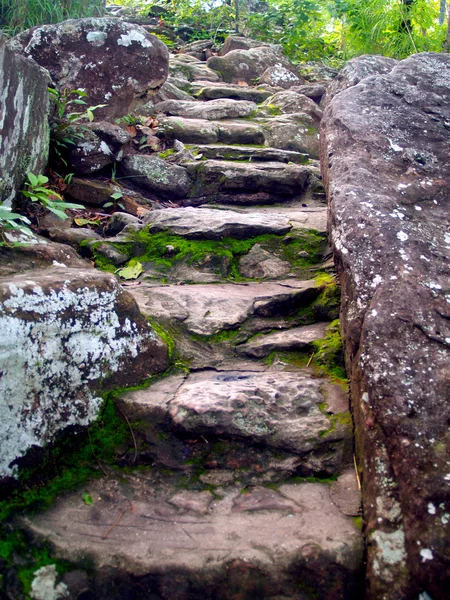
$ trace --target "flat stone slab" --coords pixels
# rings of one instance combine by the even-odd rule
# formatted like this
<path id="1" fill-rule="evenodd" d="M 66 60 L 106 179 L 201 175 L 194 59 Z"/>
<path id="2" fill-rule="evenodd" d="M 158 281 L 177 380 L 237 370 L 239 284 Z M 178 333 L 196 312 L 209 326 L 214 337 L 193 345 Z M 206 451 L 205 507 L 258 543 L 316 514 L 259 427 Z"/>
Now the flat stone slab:
<path id="1" fill-rule="evenodd" d="M 273 148 L 237 146 L 227 145 L 203 145 L 195 148 L 197 152 L 207 159 L 230 160 L 237 160 L 239 161 L 248 160 L 282 162 L 286 163 L 290 162 L 298 164 L 306 164 L 310 157 L 306 154 L 298 152 Z"/>
<path id="2" fill-rule="evenodd" d="M 208 102 L 203 102 L 183 100 L 169 100 L 156 104 L 154 108 L 155 112 L 161 112 L 173 116 L 181 116 L 187 118 L 197 118 L 209 120 L 214 120 L 230 118 L 240 118 L 249 116 L 256 111 L 257 105 L 253 102 L 221 98 L 223 99 L 212 100 Z"/>
<path id="3" fill-rule="evenodd" d="M 252 316 L 265 317 L 283 315 L 307 305 L 318 295 L 320 288 L 315 281 L 306 281 L 290 280 L 286 282 L 273 282 L 238 284 L 210 284 L 162 286 L 145 283 L 138 287 L 130 288 L 130 291 L 137 301 L 141 311 L 146 315 L 166 320 L 174 319 L 182 323 L 187 330 L 193 333 L 204 335 L 212 335 L 224 329 L 235 328 Z"/>
<path id="4" fill-rule="evenodd" d="M 243 121 L 234 120 L 214 121 L 200 118 L 168 117 L 159 118 L 159 135 L 163 135 L 169 139 L 176 139 L 186 144 L 213 144 L 218 142 L 229 144 L 254 144 L 259 145 L 264 144 L 265 138 L 263 130 L 260 125 L 243 120 Z"/>
<path id="5" fill-rule="evenodd" d="M 305 166 L 275 162 L 253 163 L 245 163 L 221 160 L 205 160 L 207 161 L 185 163 L 189 175 L 196 180 L 189 194 L 190 198 L 223 193 L 234 193 L 238 194 L 249 193 L 266 193 L 278 197 L 300 195 L 307 185 L 310 177 L 310 171 Z"/>
<path id="6" fill-rule="evenodd" d="M 315 324 L 274 333 L 254 338 L 236 348 L 238 352 L 247 356 L 257 358 L 262 358 L 268 356 L 273 352 L 294 351 L 305 350 L 313 341 L 321 339 L 325 337 L 327 328 L 330 323 L 315 323 Z"/>
<path id="7" fill-rule="evenodd" d="M 271 206 L 259 206 L 256 208 L 249 206 L 240 206 L 232 209 L 243 213 L 252 213 L 256 210 L 261 214 L 271 215 L 276 214 L 287 218 L 294 229 L 314 229 L 322 233 L 327 233 L 327 208 L 320 202 L 320 206 L 316 199 L 311 201 L 307 200 L 308 206 L 313 203 L 313 208 L 309 208 L 303 207 L 299 201 L 295 201 L 281 205 Z M 223 205 L 217 204 L 216 207 L 220 209 L 229 209 L 228 205 Z M 314 206 L 315 203 L 319 206 Z"/>
<path id="8" fill-rule="evenodd" d="M 219 83 L 202 86 L 200 81 L 191 85 L 191 90 L 199 99 L 208 100 L 224 98 L 229 98 L 239 100 L 251 101 L 259 104 L 271 96 L 274 92 L 247 86 L 242 86 L 230 84 Z"/>
<path id="9" fill-rule="evenodd" d="M 193 239 L 220 239 L 229 236 L 239 239 L 244 239 L 258 235 L 269 234 L 282 235 L 290 231 L 291 227 L 287 218 L 276 214 L 262 214 L 258 212 L 248 213 L 241 213 L 230 210 L 220 210 L 205 208 L 188 208 L 164 209 L 150 212 L 144 219 L 144 223 L 149 224 L 150 231 L 158 232 L 166 230 L 174 234 Z"/>
<path id="10" fill-rule="evenodd" d="M 114 577 L 115 589 L 126 589 L 127 593 L 140 592 L 144 589 L 163 589 L 164 597 L 186 599 L 195 597 L 229 599 L 237 590 L 247 598 L 283 598 L 287 600 L 297 600 L 309 597 L 299 592 L 299 581 L 324 599 L 331 588 L 335 600 L 361 598 L 358 582 L 364 552 L 362 536 L 349 517 L 343 515 L 330 499 L 328 485 L 311 483 L 283 485 L 277 491 L 257 486 L 243 491 L 237 486 L 222 489 L 217 496 L 208 491 L 177 490 L 147 471 L 135 477 L 123 476 L 120 480 L 105 478 L 94 482 L 82 490 L 92 495 L 93 505 L 82 503 L 81 490 L 59 498 L 51 509 L 27 520 L 26 525 L 31 532 L 50 541 L 60 556 L 75 561 L 88 555 L 94 566 L 89 588 L 98 597 L 112 597 L 105 594 L 111 584 L 107 574 Z"/>

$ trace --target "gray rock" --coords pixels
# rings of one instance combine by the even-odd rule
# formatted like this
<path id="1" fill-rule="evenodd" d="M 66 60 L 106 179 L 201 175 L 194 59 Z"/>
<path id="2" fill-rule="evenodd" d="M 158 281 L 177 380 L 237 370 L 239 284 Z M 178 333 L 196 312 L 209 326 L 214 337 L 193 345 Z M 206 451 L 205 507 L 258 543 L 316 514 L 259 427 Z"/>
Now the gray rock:
<path id="1" fill-rule="evenodd" d="M 203 157 L 210 159 L 245 161 L 244 160 L 254 161 L 289 162 L 299 164 L 304 164 L 308 162 L 308 156 L 303 153 L 272 148 L 257 147 L 238 145 L 233 146 L 231 145 L 220 144 L 220 145 L 200 145 L 193 149 Z"/>
<path id="2" fill-rule="evenodd" d="M 268 193 L 276 197 L 299 195 L 306 187 L 309 177 L 309 171 L 305 166 L 272 162 L 260 163 L 242 163 L 238 162 L 206 160 L 199 163 L 185 163 L 188 172 L 195 181 L 194 185 L 190 193 L 191 198 L 208 195 L 213 199 L 217 193 Z"/>
<path id="3" fill-rule="evenodd" d="M 219 210 L 204 208 L 193 208 L 166 209 L 150 212 L 144 219 L 144 223 L 148 224 L 151 231 L 157 232 L 166 230 L 171 233 L 193 239 L 220 239 L 229 236 L 239 239 L 243 239 L 267 233 L 281 235 L 288 232 L 291 228 L 287 218 L 276 215 L 266 215 L 258 213 L 240 213 L 229 210 Z"/>
<path id="4" fill-rule="evenodd" d="M 219 142 L 231 144 L 264 144 L 264 134 L 261 126 L 256 124 L 244 121 L 225 121 L 217 122 L 204 119 L 188 119 L 181 117 L 163 117 L 159 119 L 159 135 L 171 140 L 176 139 L 184 143 L 191 144 L 211 144 Z"/>
<path id="5" fill-rule="evenodd" d="M 171 57 L 170 61 L 169 70 L 171 76 L 181 79 L 185 79 L 188 81 L 197 81 L 195 80 L 215 82 L 220 80 L 220 78 L 216 72 L 200 61 L 188 55 L 177 55 L 175 59 Z"/>
<path id="6" fill-rule="evenodd" d="M 80 248 L 81 244 L 87 240 L 101 240 L 102 238 L 98 233 L 88 228 L 83 228 L 49 227 L 47 229 L 47 233 L 51 240 L 55 242 L 68 244 L 76 249 Z"/>
<path id="7" fill-rule="evenodd" d="M 230 83 L 238 83 L 242 81 L 252 85 L 262 75 L 267 68 L 274 66 L 278 66 L 283 67 L 295 73 L 296 70 L 293 64 L 278 51 L 271 47 L 267 46 L 261 46 L 245 50 L 233 50 L 229 52 L 224 56 L 214 56 L 208 59 L 207 66 L 221 74 L 223 81 Z"/>
<path id="8" fill-rule="evenodd" d="M 308 115 L 318 124 L 322 117 L 322 112 L 315 102 L 306 96 L 290 90 L 279 92 L 267 99 L 262 106 L 278 107 L 283 114 L 289 114 L 304 113 Z"/>
<path id="9" fill-rule="evenodd" d="M 110 145 L 100 138 L 97 134 L 81 125 L 71 126 L 75 132 L 79 134 L 79 138 L 73 138 L 75 144 L 68 147 L 68 153 L 70 164 L 70 168 L 78 174 L 87 175 L 97 172 L 108 165 L 112 165 L 116 161 L 118 152 Z"/>
<path id="10" fill-rule="evenodd" d="M 179 88 L 167 80 L 154 96 L 152 99 L 153 105 L 169 100 L 183 100 L 192 101 L 193 99 L 191 95 L 185 91 Z"/>
<path id="11" fill-rule="evenodd" d="M 316 103 L 320 103 L 321 99 L 325 94 L 328 86 L 328 82 L 316 82 L 318 83 L 313 83 L 291 87 L 290 90 L 306 96 L 310 98 L 316 102 Z"/>
<path id="12" fill-rule="evenodd" d="M 259 79 L 259 84 L 266 84 L 277 87 L 280 87 L 284 89 L 288 89 L 295 85 L 299 85 L 306 81 L 294 72 L 280 65 L 275 65 L 266 69 Z"/>
<path id="13" fill-rule="evenodd" d="M 98 598 L 109 597 L 112 583 L 104 574 L 114 572 L 114 587 L 134 595 L 141 593 L 143 576 L 149 577 L 167 598 L 190 598 L 192 589 L 200 589 L 202 597 L 214 597 L 219 589 L 222 598 L 232 598 L 237 590 L 247 598 L 283 598 L 289 600 L 299 599 L 298 580 L 305 581 L 318 597 L 327 597 L 331 588 L 336 599 L 361 597 L 358 580 L 363 559 L 363 538 L 349 517 L 343 515 L 331 501 L 328 486 L 323 484 L 284 485 L 277 491 L 258 486 L 241 492 L 241 486 L 224 487 L 203 512 L 196 509 L 206 504 L 206 493 L 201 491 L 183 492 L 185 500 L 173 505 L 174 494 L 171 482 L 154 478 L 150 472 L 144 476 L 132 477 L 125 475 L 119 480 L 112 477 L 93 481 L 85 489 L 95 500 L 93 505 L 83 504 L 79 492 L 63 495 L 47 513 L 35 515 L 28 519 L 27 526 L 33 534 L 49 540 L 59 554 L 75 562 L 80 553 L 92 557 L 92 589 Z M 121 524 L 105 535 L 122 513 Z M 128 494 L 132 496 L 132 509 L 127 500 Z"/>
<path id="14" fill-rule="evenodd" d="M 33 446 L 42 447 L 54 439 L 56 434 L 70 425 L 89 425 L 96 417 L 102 403 L 97 391 L 124 385 L 166 368 L 167 362 L 167 349 L 141 316 L 130 296 L 121 289 L 113 275 L 89 269 L 70 269 L 61 264 L 51 268 L 0 279 L 0 326 L 3 333 L 0 343 L 0 354 L 6 358 L 2 364 L 2 393 L 0 399 L 0 442 L 2 449 L 0 468 L 0 477 L 14 476 L 17 470 L 11 464 Z"/>
<path id="15" fill-rule="evenodd" d="M 49 103 L 48 88 L 50 81 L 47 73 L 33 62 L 11 51 L 5 44 L 5 38 L 0 35 L 0 61 L 2 76 L 0 88 L 0 111 L 2 115 L 2 132 L 0 138 L 0 202 L 10 208 L 18 191 L 22 188 L 28 172 L 39 173 L 43 170 L 47 163 L 49 144 Z M 28 115 L 34 116 L 31 120 Z"/>
<path id="16" fill-rule="evenodd" d="M 139 218 L 134 216 L 127 213 L 119 212 L 115 212 L 110 218 L 104 233 L 108 236 L 114 236 L 120 233 L 127 225 L 132 224 L 138 225 L 140 222 Z"/>
<path id="17" fill-rule="evenodd" d="M 12 49 L 32 58 L 41 66 L 47 69 L 58 89 L 84 89 L 88 91 L 88 104 L 92 106 L 107 104 L 95 112 L 96 117 L 108 120 L 128 114 L 135 108 L 145 103 L 151 94 L 164 83 L 168 74 L 168 52 L 166 46 L 155 36 L 148 33 L 141 27 L 113 18 L 69 20 L 57 24 L 39 26 L 21 33 L 10 42 Z M 72 112 L 80 110 L 76 105 L 72 105 L 67 108 Z"/>
<path id="18" fill-rule="evenodd" d="M 111 195 L 118 191 L 119 187 L 108 181 L 99 181 L 77 177 L 73 177 L 65 192 L 65 194 L 70 200 L 78 203 L 101 206 L 107 202 L 112 201 Z"/>
<path id="19" fill-rule="evenodd" d="M 236 85 L 220 83 L 212 84 L 211 83 L 204 85 L 200 85 L 204 82 L 199 82 L 196 84 L 192 84 L 191 88 L 197 98 L 206 100 L 210 100 L 224 98 L 228 98 L 238 100 L 251 101 L 257 103 L 257 104 L 262 102 L 272 95 L 271 91 L 252 87 L 248 87 Z"/>
<path id="20" fill-rule="evenodd" d="M 330 491 L 330 495 L 333 502 L 340 510 L 344 514 L 351 516 L 357 516 L 361 514 L 361 494 L 355 472 L 354 468 L 348 468 L 332 485 Z"/>
<path id="21" fill-rule="evenodd" d="M 323 102 L 326 106 L 336 94 L 350 87 L 357 85 L 360 81 L 369 76 L 378 75 L 389 74 L 398 62 L 397 60 L 379 55 L 363 55 L 354 58 L 347 62 L 333 81 L 329 83 Z"/>
<path id="22" fill-rule="evenodd" d="M 155 105 L 155 112 L 161 112 L 170 116 L 172 115 L 195 119 L 218 120 L 228 118 L 237 118 L 250 116 L 258 108 L 254 102 L 234 100 L 226 98 L 223 98 L 206 102 L 168 100 Z"/>
<path id="23" fill-rule="evenodd" d="M 105 257 L 109 262 L 118 267 L 124 264 L 129 261 L 129 256 L 119 251 L 113 246 L 107 243 L 101 243 L 95 245 L 95 258 L 99 255 Z"/>
<path id="24" fill-rule="evenodd" d="M 267 145 L 276 148 L 304 153 L 308 154 L 311 158 L 318 158 L 320 153 L 319 146 L 319 132 L 317 122 L 305 113 L 301 114 L 284 115 L 265 121 L 265 136 Z"/>
<path id="25" fill-rule="evenodd" d="M 309 303 L 318 295 L 320 288 L 315 281 L 303 281 L 291 280 L 287 283 L 283 282 L 248 283 L 244 285 L 228 284 L 202 285 L 189 285 L 170 287 L 143 284 L 130 290 L 144 314 L 165 320 L 174 319 L 182 323 L 187 330 L 201 335 L 212 335 L 226 329 L 235 328 L 252 316 L 270 317 L 292 312 Z"/>
<path id="26" fill-rule="evenodd" d="M 263 249 L 259 244 L 255 244 L 248 254 L 239 259 L 239 273 L 244 277 L 261 279 L 272 278 L 277 278 L 285 276 L 290 272 L 291 267 L 288 262 L 282 260 L 273 254 Z"/>
<path id="27" fill-rule="evenodd" d="M 255 338 L 237 347 L 238 353 L 255 358 L 262 358 L 268 356 L 273 352 L 302 351 L 308 348 L 312 342 L 324 338 L 329 323 L 314 323 L 316 324 L 291 329 L 284 331 L 273 333 Z"/>
<path id="28" fill-rule="evenodd" d="M 254 40 L 250 38 L 242 36 L 233 35 L 229 35 L 226 39 L 219 53 L 220 56 L 224 56 L 229 52 L 235 50 L 249 50 L 249 49 L 269 45 L 259 40 Z"/>
<path id="29" fill-rule="evenodd" d="M 105 121 L 87 123 L 85 126 L 96 134 L 112 148 L 118 150 L 123 146 L 130 142 L 133 136 L 119 125 Z"/>
<path id="30" fill-rule="evenodd" d="M 405 598 L 416 584 L 435 599 L 443 600 L 450 583 L 445 550 L 448 538 L 448 520 L 444 512 L 448 495 L 448 425 L 450 414 L 447 390 L 450 334 L 448 315 L 448 188 L 450 181 L 448 118 L 450 111 L 450 56 L 446 54 L 421 53 L 395 64 L 390 73 L 367 77 L 358 84 L 337 94 L 326 109 L 323 120 L 322 165 L 329 198 L 331 236 L 343 288 L 342 321 L 360 461 L 363 472 L 363 498 L 368 540 L 368 576 L 372 597 Z"/>
<path id="31" fill-rule="evenodd" d="M 134 177 L 134 183 L 140 187 L 148 190 L 164 198 L 180 198 L 186 195 L 190 189 L 191 183 L 185 169 L 179 166 L 168 163 L 157 157 L 146 155 L 134 155 L 125 157 L 121 164 L 121 169 L 124 175 Z"/>

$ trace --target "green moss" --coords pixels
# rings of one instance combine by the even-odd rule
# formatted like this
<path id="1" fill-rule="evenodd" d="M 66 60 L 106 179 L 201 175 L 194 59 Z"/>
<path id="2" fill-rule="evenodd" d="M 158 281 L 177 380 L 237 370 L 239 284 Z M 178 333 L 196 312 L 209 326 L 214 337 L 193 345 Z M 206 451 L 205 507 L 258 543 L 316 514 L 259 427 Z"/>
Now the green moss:
<path id="1" fill-rule="evenodd" d="M 148 316 L 148 320 L 151 326 L 159 336 L 166 344 L 168 349 L 168 353 L 169 359 L 172 362 L 174 358 L 175 354 L 176 345 L 174 340 L 170 333 L 152 318 Z"/>
<path id="2" fill-rule="evenodd" d="M 360 516 L 355 516 L 351 518 L 356 527 L 361 531 L 363 530 L 363 524 L 364 526 L 363 518 Z"/>
<path id="3" fill-rule="evenodd" d="M 329 418 L 330 424 L 330 428 L 324 431 L 319 432 L 320 437 L 324 437 L 333 432 L 336 428 L 337 424 L 343 425 L 351 429 L 353 423 L 351 414 L 348 410 L 344 412 L 326 416 Z"/>
<path id="4" fill-rule="evenodd" d="M 329 326 L 326 333 L 326 337 L 320 340 L 313 341 L 312 344 L 315 350 L 314 362 L 324 374 L 328 375 L 341 380 L 346 378 L 342 340 L 340 335 L 339 320 L 335 319 Z"/>
<path id="5" fill-rule="evenodd" d="M 107 258 L 102 255 L 97 253 L 94 250 L 94 255 L 95 265 L 98 269 L 106 272 L 115 273 L 118 267 L 109 262 Z"/>
<path id="6" fill-rule="evenodd" d="M 175 154 L 175 150 L 172 148 L 171 148 L 158 153 L 158 157 L 165 160 L 166 159 Z"/>

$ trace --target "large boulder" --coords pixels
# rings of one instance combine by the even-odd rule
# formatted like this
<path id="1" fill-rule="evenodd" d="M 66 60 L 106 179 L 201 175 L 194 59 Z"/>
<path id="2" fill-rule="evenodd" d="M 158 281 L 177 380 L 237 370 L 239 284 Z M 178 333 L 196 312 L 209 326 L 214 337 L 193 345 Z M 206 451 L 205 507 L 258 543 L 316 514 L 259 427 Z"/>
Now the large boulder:
<path id="1" fill-rule="evenodd" d="M 247 50 L 233 50 L 229 52 L 224 56 L 214 56 L 207 60 L 207 66 L 220 74 L 224 82 L 232 83 L 245 82 L 249 84 L 253 84 L 255 80 L 262 76 L 266 69 L 270 67 L 277 66 L 282 67 L 295 74 L 296 70 L 287 58 L 283 56 L 279 50 L 268 46 L 260 46 L 255 48 L 251 48 Z"/>
<path id="2" fill-rule="evenodd" d="M 16 475 L 17 461 L 33 447 L 42 447 L 53 440 L 58 432 L 69 426 L 86 426 L 95 419 L 102 404 L 101 393 L 111 388 L 129 385 L 167 367 L 167 349 L 139 312 L 133 298 L 122 289 L 113 275 L 88 268 L 70 268 L 61 262 L 53 261 L 52 267 L 0 278 L 0 357 L 2 368 L 0 388 L 0 480 Z M 68 248 L 69 261 L 71 252 Z"/>
<path id="3" fill-rule="evenodd" d="M 84 89 L 88 94 L 87 103 L 92 106 L 106 103 L 106 106 L 97 110 L 95 116 L 109 119 L 124 116 L 147 101 L 153 92 L 161 87 L 168 75 L 168 51 L 165 45 L 156 37 L 148 33 L 142 27 L 111 18 L 69 20 L 56 24 L 39 26 L 26 31 L 14 38 L 10 43 L 12 48 L 20 53 L 33 58 L 39 65 L 47 69 L 58 89 Z M 71 110 L 80 110 L 76 105 L 72 105 Z"/>
<path id="4" fill-rule="evenodd" d="M 442 600 L 447 597 L 450 584 L 448 541 L 450 537 L 450 483 L 448 426 L 450 419 L 449 368 L 450 361 L 449 280 L 448 190 L 450 183 L 450 139 L 447 122 L 450 112 L 450 54 L 421 53 L 395 64 L 390 74 L 367 77 L 356 86 L 337 93 L 324 113 L 321 143 L 323 173 L 330 204 L 331 236 L 342 285 L 342 323 L 345 336 L 345 350 L 356 429 L 357 454 L 362 477 L 368 556 L 368 597 L 372 599 L 427 598 Z"/>
<path id="5" fill-rule="evenodd" d="M 39 173 L 46 166 L 49 144 L 49 127 L 48 123 L 49 107 L 48 87 L 50 83 L 48 74 L 33 61 L 25 58 L 10 50 L 5 44 L 4 38 L 0 34 L 0 71 L 1 75 L 0 92 L 1 133 L 0 140 L 0 201 L 10 207 L 17 192 L 23 185 L 27 172 Z"/>

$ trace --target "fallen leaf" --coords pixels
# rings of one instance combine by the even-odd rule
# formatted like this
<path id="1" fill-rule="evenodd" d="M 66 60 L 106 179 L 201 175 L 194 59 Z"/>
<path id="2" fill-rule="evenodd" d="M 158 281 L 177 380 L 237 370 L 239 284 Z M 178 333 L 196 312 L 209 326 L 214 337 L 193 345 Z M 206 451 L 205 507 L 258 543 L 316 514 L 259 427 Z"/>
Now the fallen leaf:
<path id="1" fill-rule="evenodd" d="M 127 266 L 123 268 L 117 270 L 116 273 L 122 278 L 128 280 L 137 279 L 144 270 L 142 265 L 139 261 L 131 260 Z"/>

